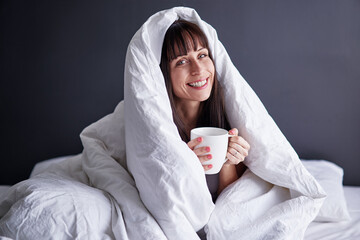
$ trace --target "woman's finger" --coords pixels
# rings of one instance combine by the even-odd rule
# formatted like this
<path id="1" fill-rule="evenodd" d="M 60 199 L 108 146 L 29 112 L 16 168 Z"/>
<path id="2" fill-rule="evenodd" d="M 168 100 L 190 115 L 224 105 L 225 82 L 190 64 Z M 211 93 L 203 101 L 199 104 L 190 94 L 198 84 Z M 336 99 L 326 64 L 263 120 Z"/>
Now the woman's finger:
<path id="1" fill-rule="evenodd" d="M 201 147 L 197 148 L 193 150 L 196 155 L 198 156 L 206 154 L 210 152 L 210 147 Z"/>
<path id="2" fill-rule="evenodd" d="M 229 130 L 229 134 L 232 135 L 237 136 L 238 134 L 238 129 L 236 128 L 232 128 L 234 129 Z"/>
<path id="3" fill-rule="evenodd" d="M 231 154 L 232 152 L 234 156 L 235 155 L 238 154 L 235 152 L 237 152 L 244 156 L 244 157 L 248 156 L 248 149 L 247 149 L 243 147 L 237 143 L 233 142 L 230 142 L 228 146 L 228 152 L 229 150 Z M 232 149 L 234 150 L 231 150 Z"/>
<path id="4" fill-rule="evenodd" d="M 203 139 L 202 137 L 198 137 L 198 138 L 193 139 L 187 143 L 188 147 L 192 150 L 194 150 L 195 147 L 200 144 L 203 140 Z"/>
<path id="5" fill-rule="evenodd" d="M 245 157 L 246 156 L 241 155 L 240 153 L 233 150 L 233 152 L 232 154 L 229 150 L 226 155 L 228 159 L 227 163 L 232 164 L 236 165 L 243 161 L 244 161 Z"/>
<path id="6" fill-rule="evenodd" d="M 250 145 L 245 139 L 240 136 L 233 136 L 235 137 L 231 137 L 229 140 L 229 146 L 232 143 L 238 144 L 240 146 L 245 149 L 249 150 L 250 149 Z"/>
<path id="7" fill-rule="evenodd" d="M 212 159 L 212 155 L 210 154 L 202 156 L 200 156 L 198 157 L 201 163 L 202 164 L 206 162 L 207 161 L 211 160 Z"/>
<path id="8" fill-rule="evenodd" d="M 209 170 L 214 166 L 212 164 L 208 164 L 206 165 L 202 165 L 205 171 Z"/>

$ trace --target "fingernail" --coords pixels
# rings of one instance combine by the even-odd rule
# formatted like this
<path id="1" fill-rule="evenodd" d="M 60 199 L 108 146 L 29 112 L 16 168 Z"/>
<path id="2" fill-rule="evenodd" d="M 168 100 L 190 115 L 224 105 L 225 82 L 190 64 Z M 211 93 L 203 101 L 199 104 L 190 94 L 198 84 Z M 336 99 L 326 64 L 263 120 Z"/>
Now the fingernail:
<path id="1" fill-rule="evenodd" d="M 208 152 L 210 152 L 210 147 L 206 147 L 205 150 Z"/>
<path id="2" fill-rule="evenodd" d="M 213 166 L 214 165 L 210 164 L 209 163 L 208 168 L 212 168 Z"/>
<path id="3" fill-rule="evenodd" d="M 202 140 L 202 137 L 198 137 L 197 140 L 199 142 L 203 141 Z"/>
<path id="4" fill-rule="evenodd" d="M 207 156 L 208 159 L 212 159 L 212 155 L 210 154 L 208 155 Z"/>
<path id="5" fill-rule="evenodd" d="M 233 135 L 234 133 L 234 131 L 233 130 L 228 131 L 231 132 L 229 133 Z"/>

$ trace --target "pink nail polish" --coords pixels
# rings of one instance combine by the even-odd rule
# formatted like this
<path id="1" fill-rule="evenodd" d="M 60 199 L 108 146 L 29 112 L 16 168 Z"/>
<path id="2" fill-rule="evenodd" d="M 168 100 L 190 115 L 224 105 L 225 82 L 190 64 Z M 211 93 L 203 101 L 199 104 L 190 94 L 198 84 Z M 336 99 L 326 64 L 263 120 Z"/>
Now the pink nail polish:
<path id="1" fill-rule="evenodd" d="M 199 142 L 203 141 L 202 140 L 202 137 L 198 137 L 197 140 Z"/>
<path id="2" fill-rule="evenodd" d="M 212 168 L 213 166 L 214 165 L 210 164 L 209 163 L 208 168 Z"/>
<path id="3" fill-rule="evenodd" d="M 208 155 L 207 156 L 208 159 L 212 159 L 212 155 L 210 154 Z"/>
<path id="4" fill-rule="evenodd" d="M 210 152 L 210 147 L 206 147 L 205 150 L 208 152 Z"/>

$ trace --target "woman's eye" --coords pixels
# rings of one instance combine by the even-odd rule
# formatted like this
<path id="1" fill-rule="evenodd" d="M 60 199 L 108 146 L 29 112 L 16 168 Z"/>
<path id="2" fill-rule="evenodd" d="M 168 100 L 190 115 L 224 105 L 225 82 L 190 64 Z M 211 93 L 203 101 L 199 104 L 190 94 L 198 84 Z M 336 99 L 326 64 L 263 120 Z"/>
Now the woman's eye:
<path id="1" fill-rule="evenodd" d="M 202 54 L 198 57 L 201 58 L 203 58 L 207 56 L 207 54 Z"/>
<path id="2" fill-rule="evenodd" d="M 176 65 L 182 65 L 186 63 L 186 60 L 181 60 L 177 62 Z"/>

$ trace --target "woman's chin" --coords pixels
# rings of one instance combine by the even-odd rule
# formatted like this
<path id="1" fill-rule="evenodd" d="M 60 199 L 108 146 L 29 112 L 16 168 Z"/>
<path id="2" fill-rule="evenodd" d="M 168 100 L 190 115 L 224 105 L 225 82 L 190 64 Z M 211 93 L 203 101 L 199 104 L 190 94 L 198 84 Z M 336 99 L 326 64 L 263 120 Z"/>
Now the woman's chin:
<path id="1" fill-rule="evenodd" d="M 210 96 L 210 94 L 208 95 L 199 97 L 198 99 L 200 99 L 198 101 L 202 102 L 208 100 Z"/>

